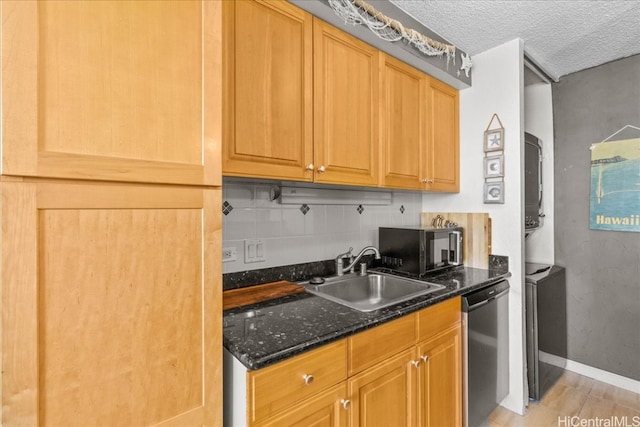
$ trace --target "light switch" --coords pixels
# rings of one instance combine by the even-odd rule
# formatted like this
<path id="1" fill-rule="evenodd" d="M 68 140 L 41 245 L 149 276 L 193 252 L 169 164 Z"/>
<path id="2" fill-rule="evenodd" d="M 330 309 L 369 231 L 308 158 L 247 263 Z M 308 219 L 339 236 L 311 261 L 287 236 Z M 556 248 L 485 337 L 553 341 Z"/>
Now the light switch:
<path id="1" fill-rule="evenodd" d="M 245 252 L 244 250 L 245 258 L 245 263 L 263 262 L 266 261 L 266 249 L 264 241 L 257 239 L 247 239 L 244 241 L 245 245 Z"/>

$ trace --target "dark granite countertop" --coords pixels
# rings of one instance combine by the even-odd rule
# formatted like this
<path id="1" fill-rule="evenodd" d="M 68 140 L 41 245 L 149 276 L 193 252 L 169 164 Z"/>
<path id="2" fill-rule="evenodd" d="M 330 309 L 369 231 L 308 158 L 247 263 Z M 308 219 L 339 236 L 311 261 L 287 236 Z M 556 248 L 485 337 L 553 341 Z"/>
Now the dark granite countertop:
<path id="1" fill-rule="evenodd" d="M 273 300 L 228 310 L 224 312 L 223 344 L 225 348 L 229 351 L 246 367 L 251 370 L 259 369 L 301 353 L 414 312 L 434 304 L 488 285 L 511 275 L 503 271 L 478 269 L 461 266 L 424 278 L 422 280 L 444 285 L 445 289 L 388 307 L 367 313 L 358 311 L 306 292 Z"/>

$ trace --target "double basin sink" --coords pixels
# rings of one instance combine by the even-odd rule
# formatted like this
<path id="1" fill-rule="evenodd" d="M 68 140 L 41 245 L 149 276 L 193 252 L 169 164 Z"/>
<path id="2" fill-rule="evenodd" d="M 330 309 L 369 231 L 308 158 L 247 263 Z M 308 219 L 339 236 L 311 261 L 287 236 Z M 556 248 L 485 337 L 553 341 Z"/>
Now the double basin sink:
<path id="1" fill-rule="evenodd" d="M 444 289 L 445 286 L 377 272 L 364 275 L 350 274 L 325 278 L 323 283 L 315 284 L 310 281 L 301 283 L 305 288 L 307 292 L 363 312 L 373 311 L 411 299 Z"/>

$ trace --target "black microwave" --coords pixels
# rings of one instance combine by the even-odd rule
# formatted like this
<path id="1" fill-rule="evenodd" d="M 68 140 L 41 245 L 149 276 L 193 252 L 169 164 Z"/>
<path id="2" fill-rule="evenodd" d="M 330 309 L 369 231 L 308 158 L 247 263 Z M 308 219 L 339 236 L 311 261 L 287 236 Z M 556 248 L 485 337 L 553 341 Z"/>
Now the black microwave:
<path id="1" fill-rule="evenodd" d="M 389 227 L 379 227 L 379 246 L 382 266 L 397 271 L 420 275 L 430 272 L 462 264 L 462 249 L 463 227 L 430 229 L 419 227 L 405 227 L 401 228 Z"/>

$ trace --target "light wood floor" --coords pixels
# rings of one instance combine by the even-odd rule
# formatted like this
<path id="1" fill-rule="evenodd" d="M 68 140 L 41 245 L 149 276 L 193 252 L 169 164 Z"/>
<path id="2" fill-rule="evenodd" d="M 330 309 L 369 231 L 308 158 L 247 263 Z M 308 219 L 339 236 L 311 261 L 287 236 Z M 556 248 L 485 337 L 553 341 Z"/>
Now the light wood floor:
<path id="1" fill-rule="evenodd" d="M 613 425 L 632 426 L 640 425 L 640 395 L 626 390 L 609 385 L 569 371 L 565 371 L 561 378 L 543 397 L 539 402 L 530 402 L 526 415 L 521 416 L 499 406 L 490 416 L 489 427 L 557 427 L 577 425 Z M 586 420 L 581 424 L 579 420 L 610 419 L 615 417 L 623 424 L 615 424 L 612 420 L 611 424 L 588 424 Z M 571 420 L 576 415 L 578 419 Z"/>

